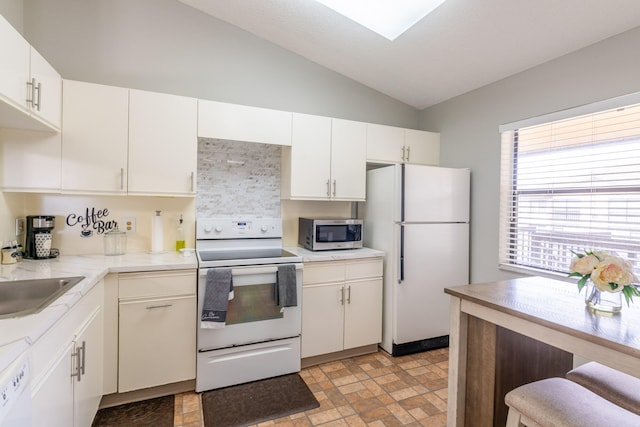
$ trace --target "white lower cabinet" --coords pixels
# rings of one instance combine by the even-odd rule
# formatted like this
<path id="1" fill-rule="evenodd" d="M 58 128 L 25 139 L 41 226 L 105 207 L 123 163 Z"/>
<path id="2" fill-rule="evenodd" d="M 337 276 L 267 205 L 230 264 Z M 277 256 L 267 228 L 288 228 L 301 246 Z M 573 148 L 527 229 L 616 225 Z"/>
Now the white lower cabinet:
<path id="1" fill-rule="evenodd" d="M 303 273 L 302 345 L 301 354 L 303 358 L 321 355 L 378 343 L 381 339 L 382 329 L 382 258 L 367 258 L 358 260 L 313 262 L 305 263 Z"/>
<path id="2" fill-rule="evenodd" d="M 196 270 L 183 270 L 173 272 L 124 273 L 119 275 L 118 381 L 118 393 L 195 379 L 196 347 Z"/>
<path id="3" fill-rule="evenodd" d="M 103 286 L 102 282 L 97 285 L 52 328 L 35 343 L 31 355 L 32 384 L 32 426 L 61 427 L 89 427 L 95 415 L 102 395 L 103 361 Z"/>

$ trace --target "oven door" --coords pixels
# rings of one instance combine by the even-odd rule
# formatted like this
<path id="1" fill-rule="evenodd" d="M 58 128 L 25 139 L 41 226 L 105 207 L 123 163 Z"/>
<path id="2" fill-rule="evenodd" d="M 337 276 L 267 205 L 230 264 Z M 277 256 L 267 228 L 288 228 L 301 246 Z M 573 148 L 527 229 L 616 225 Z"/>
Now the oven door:
<path id="1" fill-rule="evenodd" d="M 227 321 L 224 327 L 219 329 L 202 328 L 198 322 L 198 351 L 204 351 L 298 336 L 301 331 L 302 271 L 303 263 L 296 264 L 296 276 L 297 306 L 281 308 L 276 304 L 275 297 L 276 278 L 278 265 L 245 266 L 232 268 L 232 273 L 234 292 L 234 298 L 230 300 L 227 312 Z M 198 320 L 202 310 L 208 268 L 203 268 L 199 270 L 198 287 Z"/>

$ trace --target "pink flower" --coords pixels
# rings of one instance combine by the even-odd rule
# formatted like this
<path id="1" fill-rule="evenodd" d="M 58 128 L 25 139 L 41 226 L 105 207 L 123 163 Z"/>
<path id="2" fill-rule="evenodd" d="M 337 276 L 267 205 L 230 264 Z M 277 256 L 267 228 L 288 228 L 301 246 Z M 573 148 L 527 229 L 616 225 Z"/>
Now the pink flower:
<path id="1" fill-rule="evenodd" d="M 590 254 L 580 257 L 575 257 L 571 262 L 570 267 L 570 271 L 579 273 L 584 275 L 587 274 L 591 274 L 601 261 L 594 255 Z"/>
<path id="2" fill-rule="evenodd" d="M 590 277 L 596 287 L 601 291 L 614 292 L 621 292 L 624 286 L 632 284 L 636 279 L 632 272 L 630 263 L 620 258 L 613 256 L 608 256 L 601 262 L 600 262 L 592 272 Z M 614 286 L 611 285 L 613 282 Z"/>

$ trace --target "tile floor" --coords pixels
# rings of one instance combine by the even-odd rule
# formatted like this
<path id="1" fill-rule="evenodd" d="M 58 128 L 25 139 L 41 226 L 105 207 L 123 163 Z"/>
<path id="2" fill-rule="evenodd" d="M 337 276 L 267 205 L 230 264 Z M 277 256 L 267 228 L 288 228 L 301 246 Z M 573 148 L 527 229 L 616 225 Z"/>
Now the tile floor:
<path id="1" fill-rule="evenodd" d="M 259 427 L 276 426 L 417 426 L 434 427 L 446 425 L 448 359 L 448 348 L 394 358 L 382 351 L 376 353 L 323 364 L 303 369 L 300 374 L 316 397 L 320 404 L 319 408 L 259 424 Z M 176 395 L 174 427 L 203 427 L 200 405 L 200 395 L 192 392 Z"/>

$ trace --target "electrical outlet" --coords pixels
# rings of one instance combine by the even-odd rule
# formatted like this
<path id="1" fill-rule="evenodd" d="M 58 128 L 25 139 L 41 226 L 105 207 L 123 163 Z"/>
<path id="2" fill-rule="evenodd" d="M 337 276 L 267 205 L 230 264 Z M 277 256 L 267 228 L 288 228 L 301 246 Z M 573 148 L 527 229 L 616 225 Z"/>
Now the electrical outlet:
<path id="1" fill-rule="evenodd" d="M 128 234 L 134 234 L 136 231 L 136 219 L 132 217 L 126 217 L 128 218 L 123 218 L 122 222 L 122 226 L 120 230 L 125 232 Z"/>
<path id="2" fill-rule="evenodd" d="M 15 234 L 16 236 L 20 236 L 24 234 L 25 230 L 25 219 L 23 218 L 16 218 L 15 221 Z"/>

